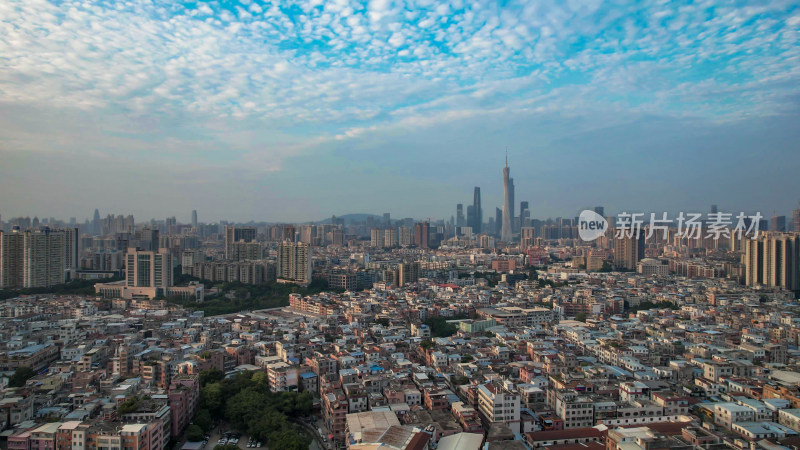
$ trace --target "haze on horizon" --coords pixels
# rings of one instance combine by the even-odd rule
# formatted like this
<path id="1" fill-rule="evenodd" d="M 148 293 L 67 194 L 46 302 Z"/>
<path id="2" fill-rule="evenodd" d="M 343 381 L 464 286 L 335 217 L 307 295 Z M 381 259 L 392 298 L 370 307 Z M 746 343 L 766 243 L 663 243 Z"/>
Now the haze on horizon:
<path id="1" fill-rule="evenodd" d="M 391 213 L 393 217 L 451 217 L 457 203 L 471 203 L 473 186 L 481 186 L 485 218 L 501 205 L 503 153 L 507 146 L 517 201 L 529 200 L 534 218 L 570 217 L 583 208 L 601 204 L 610 212 L 623 210 L 706 211 L 711 203 L 723 210 L 788 214 L 800 199 L 800 7 L 795 1 L 701 2 L 578 1 L 498 2 L 369 1 L 361 2 L 307 0 L 277 5 L 257 1 L 221 2 L 122 1 L 91 4 L 77 1 L 11 0 L 0 3 L 0 214 L 5 218 L 22 215 L 89 218 L 94 210 L 143 218 L 178 215 L 182 221 L 196 208 L 202 221 L 308 221 L 349 213 Z"/>

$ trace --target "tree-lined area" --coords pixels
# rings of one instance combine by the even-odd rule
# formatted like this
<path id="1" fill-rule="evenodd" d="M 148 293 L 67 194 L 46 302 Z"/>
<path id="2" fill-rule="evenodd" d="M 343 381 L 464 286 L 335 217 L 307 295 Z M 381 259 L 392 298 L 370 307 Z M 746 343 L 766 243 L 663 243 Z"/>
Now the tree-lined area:
<path id="1" fill-rule="evenodd" d="M 202 302 L 176 297 L 167 298 L 168 302 L 179 305 L 190 310 L 203 310 L 206 316 L 230 314 L 242 311 L 248 311 L 289 306 L 289 294 L 296 293 L 303 296 L 317 294 L 324 291 L 331 291 L 325 281 L 319 279 L 312 281 L 308 287 L 304 287 L 291 284 L 271 283 L 260 285 L 249 285 L 238 282 L 228 282 L 214 283 L 186 275 L 180 274 L 180 266 L 176 270 L 175 285 L 185 284 L 191 281 L 197 281 L 203 283 L 206 289 L 214 288 L 219 289 L 220 294 L 212 297 L 208 297 Z"/>
<path id="2" fill-rule="evenodd" d="M 311 442 L 299 426 L 295 425 L 292 421 L 310 415 L 313 399 L 310 393 L 286 392 L 274 393 L 269 390 L 268 378 L 266 372 L 244 372 L 225 379 L 223 372 L 216 370 L 210 370 L 200 373 L 200 406 L 192 422 L 204 433 L 211 432 L 214 421 L 224 421 L 234 429 L 247 433 L 258 440 L 268 442 L 270 450 L 296 450 L 307 449 Z M 198 430 L 190 427 L 192 437 L 201 436 Z"/>
<path id="3" fill-rule="evenodd" d="M 56 285 L 49 287 L 28 288 L 16 289 L 0 289 L 0 300 L 5 300 L 25 295 L 42 295 L 46 294 L 53 295 L 95 295 L 94 285 L 97 283 L 105 283 L 122 280 L 121 276 L 94 280 L 73 280 L 67 283 Z"/>

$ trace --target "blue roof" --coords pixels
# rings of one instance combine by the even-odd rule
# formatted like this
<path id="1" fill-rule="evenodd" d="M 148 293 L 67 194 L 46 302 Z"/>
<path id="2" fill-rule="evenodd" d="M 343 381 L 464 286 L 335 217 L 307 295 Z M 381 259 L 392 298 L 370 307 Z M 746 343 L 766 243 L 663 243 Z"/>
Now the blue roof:
<path id="1" fill-rule="evenodd" d="M 306 372 L 302 374 L 301 373 L 301 378 L 308 379 L 317 377 L 317 375 L 315 373 L 311 372 Z"/>

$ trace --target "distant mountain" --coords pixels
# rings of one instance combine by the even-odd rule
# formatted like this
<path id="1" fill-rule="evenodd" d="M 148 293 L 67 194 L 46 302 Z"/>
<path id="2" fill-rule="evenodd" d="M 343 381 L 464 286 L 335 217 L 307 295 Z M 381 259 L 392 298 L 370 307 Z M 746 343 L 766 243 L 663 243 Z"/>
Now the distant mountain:
<path id="1" fill-rule="evenodd" d="M 384 218 L 378 215 L 372 214 L 346 214 L 341 216 L 337 215 L 336 216 L 337 219 L 344 219 L 346 225 L 354 223 L 365 222 L 368 217 L 372 217 L 377 220 L 381 220 Z M 323 220 L 312 222 L 315 224 L 327 224 L 331 223 L 332 218 L 330 217 Z"/>

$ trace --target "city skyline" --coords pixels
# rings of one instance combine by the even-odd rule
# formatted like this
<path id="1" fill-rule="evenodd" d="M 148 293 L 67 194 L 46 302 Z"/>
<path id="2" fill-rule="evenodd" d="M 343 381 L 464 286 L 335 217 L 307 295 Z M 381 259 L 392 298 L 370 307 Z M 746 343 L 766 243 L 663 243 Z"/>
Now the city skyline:
<path id="1" fill-rule="evenodd" d="M 282 221 L 307 221 L 350 211 L 381 213 L 390 198 L 396 216 L 431 217 L 448 205 L 464 202 L 473 186 L 482 186 L 484 210 L 503 203 L 495 169 L 506 145 L 513 155 L 519 198 L 531 201 L 534 217 L 564 216 L 590 205 L 603 204 L 612 209 L 705 210 L 708 204 L 733 205 L 745 210 L 788 211 L 796 205 L 800 184 L 796 142 L 800 141 L 798 6 L 793 2 L 772 1 L 739 7 L 721 2 L 671 4 L 668 8 L 645 2 L 625 2 L 608 9 L 594 3 L 421 4 L 312 2 L 283 7 L 252 3 L 239 5 L 151 3 L 85 6 L 79 2 L 11 2 L 0 5 L 0 91 L 0 206 L 4 215 L 44 213 L 68 217 L 81 208 L 127 209 L 139 216 L 164 217 L 179 205 L 205 212 L 205 220 L 269 220 L 278 210 Z"/>

